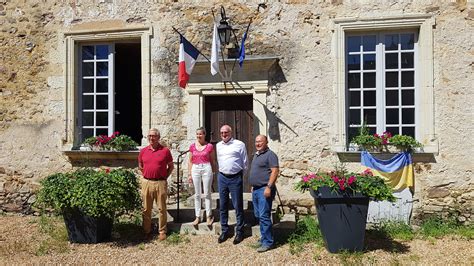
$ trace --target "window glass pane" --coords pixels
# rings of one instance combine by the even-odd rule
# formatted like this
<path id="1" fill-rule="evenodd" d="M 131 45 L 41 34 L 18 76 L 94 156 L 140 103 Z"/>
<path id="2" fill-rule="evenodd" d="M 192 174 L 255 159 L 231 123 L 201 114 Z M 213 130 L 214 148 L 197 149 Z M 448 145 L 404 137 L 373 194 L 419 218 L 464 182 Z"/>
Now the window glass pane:
<path id="1" fill-rule="evenodd" d="M 363 76 L 364 78 L 363 83 L 363 87 L 366 88 L 375 88 L 376 78 L 376 74 L 374 73 L 364 73 Z"/>
<path id="2" fill-rule="evenodd" d="M 349 106 L 360 106 L 360 91 L 350 91 L 349 94 L 350 94 L 349 101 Z"/>
<path id="3" fill-rule="evenodd" d="M 97 45 L 96 48 L 96 59 L 108 59 L 108 53 L 109 55 L 108 49 L 108 45 Z"/>
<path id="4" fill-rule="evenodd" d="M 83 46 L 82 49 L 82 60 L 89 60 L 94 59 L 94 46 Z"/>
<path id="5" fill-rule="evenodd" d="M 414 47 L 414 34 L 402 34 L 400 35 L 401 49 L 407 50 L 405 49 L 413 49 Z"/>
<path id="6" fill-rule="evenodd" d="M 413 87 L 414 85 L 414 71 L 403 71 L 402 74 L 402 78 L 401 82 L 402 87 Z"/>
<path id="7" fill-rule="evenodd" d="M 352 73 L 348 74 L 348 84 L 349 88 L 360 88 L 360 73 Z"/>
<path id="8" fill-rule="evenodd" d="M 360 111 L 359 109 L 353 109 L 349 110 L 349 124 L 353 124 L 357 125 L 361 124 Z"/>
<path id="9" fill-rule="evenodd" d="M 350 141 L 356 136 L 358 135 L 358 130 L 360 129 L 356 127 L 354 128 L 355 127 L 350 127 L 349 130 L 348 134 L 349 140 Z"/>
<path id="10" fill-rule="evenodd" d="M 386 53 L 385 56 L 385 65 L 386 69 L 397 69 L 398 67 L 398 53 Z"/>
<path id="11" fill-rule="evenodd" d="M 376 124 L 376 110 L 374 109 L 364 109 L 364 120 L 365 120 L 367 124 Z"/>
<path id="12" fill-rule="evenodd" d="M 402 127 L 402 133 L 403 135 L 407 135 L 412 137 L 415 138 L 415 127 Z"/>
<path id="13" fill-rule="evenodd" d="M 376 68 L 376 59 L 375 54 L 364 54 L 363 57 L 364 62 L 363 67 L 364 70 L 372 70 Z"/>
<path id="14" fill-rule="evenodd" d="M 402 111 L 402 123 L 405 124 L 414 124 L 415 122 L 415 117 L 414 108 L 403 108 Z"/>
<path id="15" fill-rule="evenodd" d="M 369 133 L 371 135 L 375 134 L 376 132 L 376 127 L 368 127 Z"/>
<path id="16" fill-rule="evenodd" d="M 108 79 L 97 79 L 96 81 L 97 85 L 96 83 L 96 88 L 97 92 L 108 92 Z"/>
<path id="17" fill-rule="evenodd" d="M 82 126 L 93 126 L 94 124 L 93 117 L 94 113 L 92 112 L 83 112 L 82 115 Z"/>
<path id="18" fill-rule="evenodd" d="M 408 52 L 410 53 L 401 53 L 401 67 L 404 68 L 413 68 L 414 66 L 414 53 L 412 52 Z"/>
<path id="19" fill-rule="evenodd" d="M 94 74 L 94 63 L 92 62 L 88 62 L 86 63 L 82 63 L 82 75 L 85 76 L 93 76 Z"/>
<path id="20" fill-rule="evenodd" d="M 398 100 L 398 91 L 396 90 L 386 90 L 385 94 L 386 96 L 386 105 L 389 106 L 397 106 L 399 101 Z"/>
<path id="21" fill-rule="evenodd" d="M 97 76 L 107 76 L 108 74 L 108 62 L 97 62 Z"/>
<path id="22" fill-rule="evenodd" d="M 386 131 L 390 132 L 392 135 L 393 136 L 399 134 L 399 127 L 386 127 Z"/>
<path id="23" fill-rule="evenodd" d="M 93 86 L 94 80 L 92 79 L 83 79 L 82 82 L 82 92 L 86 93 L 90 93 L 94 92 L 94 88 Z"/>
<path id="24" fill-rule="evenodd" d="M 94 96 L 92 95 L 83 95 L 82 98 L 82 109 L 94 109 Z"/>
<path id="25" fill-rule="evenodd" d="M 96 129 L 96 136 L 101 135 L 108 135 L 108 129 L 104 128 L 106 129 L 101 128 L 100 129 Z"/>
<path id="26" fill-rule="evenodd" d="M 359 36 L 351 36 L 353 37 L 348 37 L 348 43 L 347 41 L 348 47 L 348 51 L 351 52 L 359 52 L 360 50 L 361 41 L 361 37 Z"/>
<path id="27" fill-rule="evenodd" d="M 366 106 L 375 106 L 376 104 L 376 91 L 364 91 L 363 94 L 363 105 Z"/>
<path id="28" fill-rule="evenodd" d="M 386 82 L 385 87 L 398 87 L 398 72 L 386 72 L 385 77 L 386 75 L 385 84 Z"/>
<path id="29" fill-rule="evenodd" d="M 359 70 L 360 68 L 360 55 L 349 55 L 348 58 L 348 69 L 351 70 Z"/>
<path id="30" fill-rule="evenodd" d="M 386 123 L 389 124 L 398 124 L 399 122 L 399 109 L 386 109 Z"/>
<path id="31" fill-rule="evenodd" d="M 108 95 L 99 95 L 98 94 L 97 99 L 96 109 L 100 110 L 101 109 L 108 109 Z"/>
<path id="32" fill-rule="evenodd" d="M 402 105 L 414 105 L 414 90 L 402 90 Z"/>
<path id="33" fill-rule="evenodd" d="M 398 34 L 393 34 L 395 35 L 386 35 L 385 38 L 385 50 L 397 50 L 398 48 Z"/>
<path id="34" fill-rule="evenodd" d="M 94 134 L 93 129 L 83 128 L 82 129 L 82 133 L 81 131 L 82 137 L 83 141 L 84 140 L 89 137 L 94 136 Z"/>
<path id="35" fill-rule="evenodd" d="M 96 115 L 96 126 L 108 126 L 108 113 L 106 112 L 97 112 Z"/>
<path id="36" fill-rule="evenodd" d="M 375 51 L 376 41 L 376 36 L 374 35 L 370 35 L 372 36 L 364 36 L 363 39 L 363 51 Z"/>

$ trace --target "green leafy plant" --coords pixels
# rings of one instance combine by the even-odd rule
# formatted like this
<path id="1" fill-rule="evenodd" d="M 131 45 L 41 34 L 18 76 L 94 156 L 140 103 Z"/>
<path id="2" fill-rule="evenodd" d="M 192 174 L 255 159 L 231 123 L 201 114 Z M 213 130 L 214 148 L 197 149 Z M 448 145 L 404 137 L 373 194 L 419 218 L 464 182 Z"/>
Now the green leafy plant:
<path id="1" fill-rule="evenodd" d="M 351 139 L 351 143 L 358 145 L 361 148 L 365 150 L 375 150 L 377 151 L 388 150 L 387 146 L 391 145 L 396 147 L 402 151 L 410 151 L 415 148 L 422 147 L 422 144 L 410 136 L 404 135 L 392 135 L 392 133 L 385 131 L 382 135 L 376 134 L 370 135 L 366 123 L 363 123 L 359 130 L 359 134 Z"/>
<path id="2" fill-rule="evenodd" d="M 132 150 L 136 150 L 138 145 L 132 138 L 126 135 L 122 135 L 118 132 L 114 132 L 111 136 L 104 135 L 100 135 L 87 138 L 83 143 L 83 145 L 92 148 L 90 149 L 107 150 L 119 151 Z"/>
<path id="3" fill-rule="evenodd" d="M 289 250 L 291 254 L 295 254 L 300 253 L 303 249 L 305 244 L 310 243 L 315 243 L 321 246 L 324 244 L 322 236 L 317 220 L 310 216 L 304 216 L 298 220 L 296 226 L 296 230 L 289 236 L 288 241 L 290 245 Z"/>
<path id="4" fill-rule="evenodd" d="M 88 216 L 95 217 L 107 216 L 108 217 L 133 211 L 141 206 L 141 202 L 140 195 L 138 191 L 139 187 L 138 181 L 135 175 L 131 170 L 121 169 L 114 169 L 96 170 L 89 168 L 85 168 L 69 173 L 59 173 L 51 175 L 41 181 L 42 186 L 38 194 L 35 206 L 41 209 L 52 209 L 60 213 L 68 212 L 70 209 L 78 208 Z"/>
<path id="5" fill-rule="evenodd" d="M 393 145 L 400 149 L 401 150 L 412 150 L 413 148 L 422 147 L 422 144 L 414 139 L 413 137 L 404 135 L 395 135 L 389 139 L 389 144 Z"/>
<path id="6" fill-rule="evenodd" d="M 387 200 L 392 202 L 395 201 L 395 197 L 393 196 L 392 189 L 385 183 L 383 179 L 377 176 L 374 176 L 370 169 L 366 169 L 364 172 L 360 173 L 347 172 L 343 166 L 336 166 L 335 170 L 328 172 L 309 173 L 303 176 L 299 182 L 295 185 L 295 189 L 303 192 L 310 189 L 316 190 L 322 187 L 328 187 L 333 191 L 339 193 L 354 193 L 358 192 L 376 201 Z"/>

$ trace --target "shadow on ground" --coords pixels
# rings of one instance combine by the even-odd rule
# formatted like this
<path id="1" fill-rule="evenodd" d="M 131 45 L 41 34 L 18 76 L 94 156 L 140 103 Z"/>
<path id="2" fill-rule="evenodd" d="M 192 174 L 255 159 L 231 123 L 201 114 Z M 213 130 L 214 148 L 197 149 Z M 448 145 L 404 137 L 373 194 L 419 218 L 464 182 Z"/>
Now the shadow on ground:
<path id="1" fill-rule="evenodd" d="M 128 222 L 116 222 L 114 226 L 112 234 L 112 238 L 110 241 L 110 243 L 118 247 L 124 247 L 135 246 L 146 242 L 144 239 L 142 226 L 134 223 Z"/>
<path id="2" fill-rule="evenodd" d="M 384 251 L 396 253 L 408 253 L 410 250 L 409 246 L 401 242 L 395 240 L 389 236 L 389 235 L 382 231 L 373 229 L 368 229 L 370 230 L 366 230 L 365 243 L 365 251 L 383 250 Z"/>

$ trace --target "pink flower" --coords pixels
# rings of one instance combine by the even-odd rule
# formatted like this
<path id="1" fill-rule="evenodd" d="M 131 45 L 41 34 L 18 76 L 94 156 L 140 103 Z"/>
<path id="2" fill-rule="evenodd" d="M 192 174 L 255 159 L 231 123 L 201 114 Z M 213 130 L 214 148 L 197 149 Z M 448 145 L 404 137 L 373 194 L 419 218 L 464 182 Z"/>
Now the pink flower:
<path id="1" fill-rule="evenodd" d="M 364 175 L 373 176 L 373 175 L 372 171 L 368 168 L 365 170 L 364 171 L 362 174 Z"/>
<path id="2" fill-rule="evenodd" d="M 347 182 L 349 185 L 350 185 L 356 181 L 356 177 L 354 176 L 350 176 Z"/>
<path id="3" fill-rule="evenodd" d="M 309 176 L 305 175 L 307 176 L 303 176 L 302 178 L 303 182 L 308 182 L 310 180 Z"/>

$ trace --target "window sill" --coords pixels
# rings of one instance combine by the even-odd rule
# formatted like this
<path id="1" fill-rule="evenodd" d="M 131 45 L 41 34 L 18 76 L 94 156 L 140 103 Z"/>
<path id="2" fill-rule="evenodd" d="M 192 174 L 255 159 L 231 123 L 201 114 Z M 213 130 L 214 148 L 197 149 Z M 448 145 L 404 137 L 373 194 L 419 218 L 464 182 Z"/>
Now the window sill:
<path id="1" fill-rule="evenodd" d="M 348 152 L 336 152 L 337 155 L 341 163 L 342 162 L 360 162 L 361 160 L 361 156 L 360 158 L 361 152 L 359 151 L 354 152 L 350 151 L 346 151 Z M 426 152 L 414 152 L 412 155 L 413 162 L 416 163 L 420 162 L 425 163 L 436 163 L 435 156 L 434 158 L 434 153 Z M 377 158 L 385 160 L 385 159 L 389 159 L 395 155 L 397 153 L 381 152 L 373 152 L 370 154 L 372 154 Z"/>
<path id="2" fill-rule="evenodd" d="M 70 158 L 69 159 L 74 161 L 85 160 L 93 160 L 97 159 L 104 160 L 137 160 L 139 152 L 139 150 L 127 151 L 90 151 L 72 150 L 63 151 L 63 153 Z"/>

